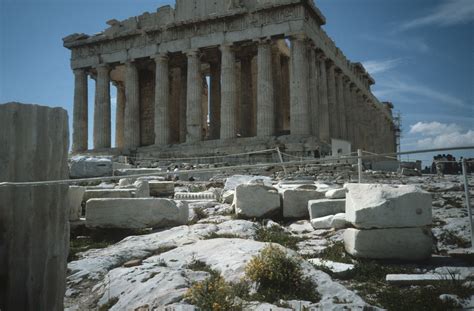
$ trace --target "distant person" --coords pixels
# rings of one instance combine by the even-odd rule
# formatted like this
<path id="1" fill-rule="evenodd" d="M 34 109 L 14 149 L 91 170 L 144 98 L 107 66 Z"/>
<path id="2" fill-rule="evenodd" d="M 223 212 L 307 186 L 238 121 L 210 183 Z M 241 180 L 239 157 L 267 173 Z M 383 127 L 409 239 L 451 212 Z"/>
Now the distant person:
<path id="1" fill-rule="evenodd" d="M 172 179 L 171 167 L 168 167 L 167 170 L 166 175 L 165 179 L 166 177 L 166 181 L 171 181 Z"/>
<path id="2" fill-rule="evenodd" d="M 178 165 L 176 165 L 173 171 L 173 180 L 175 181 L 179 180 L 179 169 Z"/>

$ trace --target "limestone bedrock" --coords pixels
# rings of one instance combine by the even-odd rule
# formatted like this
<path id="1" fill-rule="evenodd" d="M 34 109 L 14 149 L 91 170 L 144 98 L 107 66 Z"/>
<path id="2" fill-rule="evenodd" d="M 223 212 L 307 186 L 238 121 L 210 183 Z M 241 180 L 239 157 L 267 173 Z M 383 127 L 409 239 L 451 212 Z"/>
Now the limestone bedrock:
<path id="1" fill-rule="evenodd" d="M 348 190 L 346 201 L 346 219 L 358 228 L 389 228 L 420 227 L 432 224 L 432 199 L 430 194 L 413 185 L 395 185 L 373 184 L 346 184 L 345 186 Z"/>

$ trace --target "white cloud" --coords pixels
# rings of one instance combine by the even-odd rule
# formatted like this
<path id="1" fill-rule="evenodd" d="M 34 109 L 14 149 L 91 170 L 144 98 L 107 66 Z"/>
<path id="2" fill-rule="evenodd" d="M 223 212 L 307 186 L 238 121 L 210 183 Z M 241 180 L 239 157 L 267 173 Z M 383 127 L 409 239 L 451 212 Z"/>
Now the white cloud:
<path id="1" fill-rule="evenodd" d="M 433 137 L 429 137 L 422 139 L 417 142 L 417 146 L 422 149 L 427 148 L 445 148 L 463 146 L 474 146 L 474 130 L 470 130 L 464 133 L 458 132 L 447 133 L 443 134 Z"/>
<path id="2" fill-rule="evenodd" d="M 415 138 L 416 137 L 407 138 L 407 141 L 416 140 L 414 143 L 410 143 L 407 145 L 413 145 L 420 149 L 445 148 L 463 146 L 470 146 L 474 145 L 474 130 L 463 131 L 461 127 L 455 124 L 447 124 L 434 121 L 432 122 L 419 122 L 413 125 L 411 125 L 409 134 L 415 135 L 420 133 L 421 137 Z"/>
<path id="3" fill-rule="evenodd" d="M 442 4 L 437 7 L 428 14 L 403 23 L 397 28 L 402 31 L 420 27 L 433 25 L 448 26 L 460 24 L 464 24 L 469 22 L 474 21 L 474 0 L 445 0 Z"/>
<path id="4" fill-rule="evenodd" d="M 454 124 L 447 124 L 438 122 L 434 121 L 436 122 L 431 122 L 427 123 L 423 122 L 419 122 L 415 124 L 410 126 L 410 134 L 420 134 L 424 136 L 428 136 L 437 135 L 449 132 L 449 133 L 458 132 L 462 130 L 458 125 Z"/>
<path id="5" fill-rule="evenodd" d="M 415 37 L 409 37 L 405 36 L 403 39 L 391 37 L 387 37 L 386 34 L 377 36 L 365 34 L 360 35 L 361 39 L 378 44 L 383 44 L 396 49 L 405 50 L 412 52 L 412 51 L 416 51 L 420 53 L 426 53 L 430 51 L 430 48 L 423 38 Z"/>
<path id="6" fill-rule="evenodd" d="M 377 74 L 385 72 L 396 67 L 401 63 L 402 59 L 398 58 L 397 59 L 381 60 L 372 60 L 366 61 L 362 63 L 366 70 L 371 74 Z"/>
<path id="7" fill-rule="evenodd" d="M 392 76 L 387 78 L 380 80 L 374 93 L 376 96 L 385 97 L 390 97 L 391 100 L 395 101 L 395 100 L 412 103 L 427 102 L 433 104 L 441 104 L 467 109 L 472 111 L 474 107 L 468 104 L 463 100 L 457 97 L 441 91 L 432 88 L 415 81 L 408 79 L 401 79 L 400 77 Z"/>

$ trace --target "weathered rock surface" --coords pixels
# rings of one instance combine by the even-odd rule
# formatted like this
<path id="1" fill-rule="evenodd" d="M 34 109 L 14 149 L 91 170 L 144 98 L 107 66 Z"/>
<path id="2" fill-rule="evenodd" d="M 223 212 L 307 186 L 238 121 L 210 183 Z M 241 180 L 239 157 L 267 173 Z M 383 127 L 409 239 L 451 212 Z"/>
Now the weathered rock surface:
<path id="1" fill-rule="evenodd" d="M 143 260 L 142 265 L 130 268 L 121 267 L 113 269 L 100 278 L 95 286 L 94 295 L 98 295 L 99 301 L 98 305 L 103 305 L 112 297 L 117 297 L 118 301 L 110 310 L 134 309 L 147 304 L 152 307 L 158 307 L 179 302 L 183 297 L 190 283 L 204 279 L 209 275 L 205 272 L 187 270 L 187 265 L 193 260 L 201 261 L 220 272 L 227 281 L 237 281 L 243 277 L 246 264 L 254 256 L 267 244 L 265 243 L 241 239 L 212 239 L 199 241 L 170 250 Z M 334 281 L 326 274 L 317 270 L 307 262 L 303 262 L 303 268 L 305 275 L 313 279 L 319 285 L 315 289 L 323 296 L 319 303 L 311 304 L 311 307 L 327 310 L 344 307 L 352 309 L 362 308 L 366 305 L 359 296 Z M 145 246 L 144 241 L 150 238 L 146 236 L 134 237 L 126 243 L 141 247 Z M 171 236 L 169 232 L 165 231 L 154 234 L 157 241 L 170 240 Z M 332 297 L 338 297 L 342 304 L 335 305 Z M 123 252 L 129 252 L 122 241 L 120 248 Z M 117 246 L 109 247 L 108 253 L 113 250 L 120 252 Z M 295 252 L 284 249 L 291 256 L 296 256 Z M 173 228 L 174 234 L 179 232 L 178 228 Z M 70 263 L 70 268 L 79 262 Z M 174 235 L 175 238 L 182 239 L 179 235 Z M 193 234 L 190 232 L 189 238 L 193 238 Z M 95 258 L 99 254 L 94 254 Z"/>
<path id="2" fill-rule="evenodd" d="M 311 190 L 295 189 L 296 190 L 287 189 L 282 192 L 283 202 L 283 217 L 288 218 L 304 218 L 309 217 L 308 206 L 308 201 L 313 200 L 320 199 L 324 197 L 324 192 L 320 192 L 315 190 Z"/>
<path id="3" fill-rule="evenodd" d="M 69 186 L 68 195 L 70 212 L 69 216 L 69 220 L 71 221 L 75 221 L 79 220 L 82 214 L 82 204 L 84 196 L 85 191 L 85 187 L 73 186 Z"/>
<path id="4" fill-rule="evenodd" d="M 312 200 L 308 201 L 308 208 L 310 219 L 322 217 L 330 215 L 334 215 L 340 213 L 345 213 L 345 199 L 320 199 L 318 200 Z"/>
<path id="5" fill-rule="evenodd" d="M 165 199 L 151 198 L 138 198 L 136 199 L 92 199 L 87 201 L 86 210 L 86 223 L 88 227 L 134 229 L 168 227 L 186 224 L 188 220 L 189 210 L 187 204 L 183 202 Z"/>
<path id="6" fill-rule="evenodd" d="M 110 158 L 98 157 L 78 156 L 74 156 L 70 161 L 70 178 L 86 178 L 93 177 L 112 176 L 113 172 L 113 163 Z"/>
<path id="7" fill-rule="evenodd" d="M 381 259 L 421 260 L 429 258 L 431 254 L 433 242 L 429 228 L 400 228 L 384 229 L 362 230 L 351 228 L 344 231 L 344 242 L 346 251 L 353 256 L 362 258 Z"/>
<path id="8" fill-rule="evenodd" d="M 242 184 L 237 186 L 234 201 L 236 213 L 238 216 L 252 218 L 254 217 L 259 218 L 268 216 L 279 213 L 281 208 L 280 200 L 280 196 L 278 192 L 275 188 L 256 184 Z"/>
<path id="9" fill-rule="evenodd" d="M 373 184 L 345 184 L 348 191 L 346 201 L 346 219 L 358 228 L 384 228 L 417 227 L 426 226 L 432 224 L 431 198 L 430 194 L 413 185 L 395 185 Z"/>

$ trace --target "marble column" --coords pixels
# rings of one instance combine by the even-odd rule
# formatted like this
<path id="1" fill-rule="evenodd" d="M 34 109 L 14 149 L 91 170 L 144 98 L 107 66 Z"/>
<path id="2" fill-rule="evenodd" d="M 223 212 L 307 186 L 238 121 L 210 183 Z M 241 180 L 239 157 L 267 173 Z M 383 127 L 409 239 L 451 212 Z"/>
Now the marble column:
<path id="1" fill-rule="evenodd" d="M 351 104 L 350 85 L 350 80 L 346 75 L 343 79 L 343 89 L 344 105 L 344 109 L 343 113 L 345 117 L 345 134 L 343 138 L 348 141 L 351 141 L 350 132 L 352 130 L 351 109 L 352 111 Z"/>
<path id="2" fill-rule="evenodd" d="M 155 141 L 155 145 L 166 145 L 170 143 L 170 102 L 169 104 L 170 99 L 169 92 L 170 88 L 169 69 L 169 60 L 167 54 L 160 54 L 155 57 L 156 70 L 155 77 L 155 108 L 154 123 Z"/>
<path id="3" fill-rule="evenodd" d="M 309 50 L 309 66 L 310 88 L 309 86 L 310 94 L 310 114 L 311 134 L 314 136 L 319 137 L 319 101 L 318 83 L 319 77 L 318 73 L 319 69 L 317 66 L 316 51 L 312 45 Z"/>
<path id="4" fill-rule="evenodd" d="M 309 97 L 309 81 L 308 64 L 307 41 L 303 36 L 291 37 L 291 58 L 290 81 L 290 131 L 291 135 L 310 135 Z"/>
<path id="5" fill-rule="evenodd" d="M 124 148 L 131 149 L 136 148 L 140 146 L 140 116 L 139 75 L 136 63 L 130 61 L 126 63 L 125 78 L 125 91 L 126 95 L 125 116 L 125 135 Z"/>
<path id="6" fill-rule="evenodd" d="M 330 143 L 330 134 L 328 98 L 328 91 L 326 67 L 326 59 L 323 53 L 318 53 L 318 60 L 317 64 L 319 68 L 319 76 L 320 78 L 318 82 L 319 90 L 319 137 L 322 142 Z"/>
<path id="7" fill-rule="evenodd" d="M 211 63 L 210 66 L 210 139 L 219 139 L 220 135 L 221 119 L 220 113 L 221 91 L 220 78 L 221 74 L 220 69 L 220 64 L 216 63 Z"/>
<path id="8" fill-rule="evenodd" d="M 94 145 L 94 149 L 105 149 L 111 147 L 111 114 L 110 91 L 110 67 L 105 64 L 97 66 L 97 72 L 95 96 L 94 119 L 94 131 L 93 135 Z"/>
<path id="9" fill-rule="evenodd" d="M 339 72 L 336 77 L 337 81 L 337 111 L 339 128 L 339 136 L 337 136 L 341 139 L 345 139 L 346 135 L 346 118 L 345 111 L 344 90 L 344 84 L 343 77 L 344 77 L 342 72 Z"/>
<path id="10" fill-rule="evenodd" d="M 241 122 L 240 126 L 241 130 L 242 137 L 250 137 L 255 135 L 256 122 L 254 112 L 254 100 L 252 64 L 252 60 L 253 56 L 248 55 L 241 58 L 241 90 L 240 94 L 241 98 Z"/>
<path id="11" fill-rule="evenodd" d="M 270 42 L 263 40 L 258 43 L 258 54 L 257 63 L 258 70 L 257 79 L 258 83 L 257 88 L 257 136 L 262 137 L 274 135 L 275 118 L 274 95 L 274 89 L 272 69 L 272 52 Z"/>
<path id="12" fill-rule="evenodd" d="M 283 113 L 284 109 L 283 104 L 283 91 L 282 68 L 282 55 L 279 49 L 278 44 L 278 40 L 272 44 L 272 74 L 274 97 L 274 135 L 277 134 L 283 130 Z"/>
<path id="13" fill-rule="evenodd" d="M 187 77 L 187 112 L 186 116 L 187 122 L 187 135 L 186 142 L 196 142 L 202 140 L 202 106 L 202 79 L 200 69 L 200 57 L 198 51 L 191 51 L 187 53 L 188 64 Z"/>
<path id="14" fill-rule="evenodd" d="M 86 70 L 81 68 L 82 69 L 75 69 L 74 72 L 75 82 L 74 97 L 73 120 L 73 138 L 72 151 L 77 152 L 86 151 L 88 148 L 88 91 L 87 74 Z"/>
<path id="15" fill-rule="evenodd" d="M 227 139 L 236 137 L 237 131 L 236 117 L 237 101 L 236 73 L 235 54 L 230 45 L 222 45 L 220 48 L 222 54 L 221 57 L 221 126 L 220 139 Z"/>
<path id="16" fill-rule="evenodd" d="M 115 135 L 115 146 L 120 149 L 124 147 L 124 128 L 125 108 L 125 104 L 126 100 L 124 83 L 118 81 L 116 84 L 117 93 L 116 112 L 116 121 L 115 128 L 116 126 Z"/>
<path id="17" fill-rule="evenodd" d="M 187 138 L 186 136 L 187 130 L 187 70 L 186 66 L 180 67 L 180 83 L 179 112 L 179 143 L 185 143 Z"/>
<path id="18" fill-rule="evenodd" d="M 331 60 L 327 60 L 327 72 L 328 94 L 328 100 L 329 118 L 330 138 L 337 138 L 339 137 L 337 113 L 337 94 L 336 85 L 335 68 L 334 64 Z"/>

